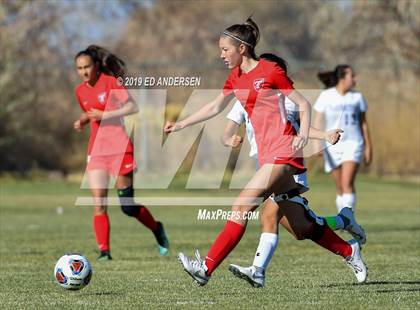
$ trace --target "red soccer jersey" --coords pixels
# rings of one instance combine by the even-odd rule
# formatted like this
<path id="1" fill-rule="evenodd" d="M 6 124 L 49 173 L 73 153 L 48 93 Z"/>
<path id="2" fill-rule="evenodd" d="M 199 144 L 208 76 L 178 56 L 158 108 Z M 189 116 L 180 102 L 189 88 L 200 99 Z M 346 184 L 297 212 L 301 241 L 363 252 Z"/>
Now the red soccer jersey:
<path id="1" fill-rule="evenodd" d="M 284 71 L 274 62 L 264 60 L 260 59 L 256 67 L 247 73 L 242 72 L 239 66 L 233 69 L 225 83 L 223 93 L 226 95 L 233 93 L 241 103 L 248 114 L 255 133 L 255 138 L 257 146 L 258 158 L 260 165 L 267 163 L 286 163 L 298 168 L 302 173 L 306 170 L 303 164 L 302 151 L 295 153 L 292 149 L 291 144 L 296 132 L 292 125 L 287 119 L 283 101 L 279 106 L 279 92 L 287 95 L 294 89 L 293 84 Z"/>
<path id="2" fill-rule="evenodd" d="M 129 100 L 129 95 L 126 89 L 118 84 L 116 78 L 102 73 L 94 86 L 90 86 L 87 82 L 83 82 L 76 87 L 75 93 L 81 108 L 84 112 L 94 109 L 105 111 L 118 109 Z M 133 146 L 125 131 L 124 121 L 122 117 L 99 121 L 90 121 L 90 127 L 91 131 L 88 146 L 88 155 L 95 156 L 101 156 L 126 153 L 133 153 Z"/>

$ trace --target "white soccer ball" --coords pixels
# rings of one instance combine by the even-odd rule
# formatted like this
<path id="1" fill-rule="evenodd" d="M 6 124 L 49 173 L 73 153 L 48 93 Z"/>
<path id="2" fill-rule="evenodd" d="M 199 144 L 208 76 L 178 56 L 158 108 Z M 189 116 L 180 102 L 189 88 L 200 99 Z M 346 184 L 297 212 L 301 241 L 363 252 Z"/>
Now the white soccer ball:
<path id="1" fill-rule="evenodd" d="M 54 276 L 58 284 L 62 287 L 66 289 L 73 290 L 78 290 L 84 288 L 90 281 L 92 274 L 92 268 L 88 260 L 83 256 L 79 254 L 66 254 L 57 261 L 54 270 Z"/>

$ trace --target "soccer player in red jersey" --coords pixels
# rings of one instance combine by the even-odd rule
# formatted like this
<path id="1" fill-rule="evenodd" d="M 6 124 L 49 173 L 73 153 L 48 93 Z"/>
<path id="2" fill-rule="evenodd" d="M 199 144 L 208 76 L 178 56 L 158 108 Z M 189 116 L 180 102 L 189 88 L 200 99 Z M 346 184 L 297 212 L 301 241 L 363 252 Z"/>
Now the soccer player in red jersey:
<path id="1" fill-rule="evenodd" d="M 276 250 L 280 237 L 278 230 L 279 223 L 296 238 L 293 231 L 278 205 L 271 199 L 267 199 L 264 203 L 264 207 L 261 217 L 261 227 L 262 231 L 257 249 L 255 253 L 253 264 L 247 268 L 236 264 L 230 264 L 229 269 L 235 276 L 248 282 L 254 287 L 263 287 L 265 283 L 265 274 L 268 266 L 273 255 Z M 255 160 L 257 156 L 257 148 L 254 137 L 254 130 L 248 116 L 239 101 L 236 101 L 233 107 L 227 116 L 228 122 L 222 139 L 224 146 L 237 147 L 242 143 L 243 139 L 236 134 L 240 124 L 245 124 L 246 128 L 247 137 L 250 144 L 250 151 L 249 156 Z M 366 237 L 362 228 L 357 222 L 350 208 L 344 207 L 336 216 L 324 216 L 323 218 L 328 226 L 333 230 L 347 230 L 360 245 L 366 243 Z M 309 131 L 309 139 L 324 140 L 334 145 L 339 141 L 343 131 L 340 129 L 331 129 L 326 132 L 321 131 L 311 127 Z M 287 114 L 288 119 L 298 133 L 300 124 L 299 114 L 293 102 L 283 96 L 279 96 L 279 104 L 284 104 Z M 309 190 L 309 184 L 307 178 L 306 171 L 302 174 L 294 175 L 294 178 L 301 195 Z M 275 62 L 287 73 L 287 63 L 281 58 L 273 54 L 265 53 L 259 56 L 260 58 Z"/>
<path id="2" fill-rule="evenodd" d="M 298 239 L 310 239 L 323 247 L 344 258 L 355 274 L 358 282 L 365 282 L 367 275 L 367 268 L 362 260 L 358 243 L 353 240 L 349 242 L 344 241 L 329 228 L 324 221 L 313 214 L 307 207 L 307 203 L 299 194 L 293 175 L 306 170 L 303 164 L 302 149 L 307 143 L 310 125 L 311 107 L 309 102 L 296 90 L 284 71 L 276 63 L 259 58 L 255 53 L 255 47 L 259 39 L 259 28 L 252 19 L 248 18 L 244 24 L 236 24 L 229 27 L 222 33 L 219 42 L 221 57 L 231 71 L 219 96 L 195 113 L 178 122 L 168 122 L 165 126 L 165 132 L 170 133 L 209 119 L 220 113 L 234 97 L 240 101 L 247 113 L 255 131 L 255 138 L 258 150 L 258 160 L 260 167 L 234 202 L 232 209 L 237 216 L 228 220 L 222 231 L 213 243 L 204 261 L 197 250 L 194 260 L 179 252 L 178 257 L 185 271 L 200 285 L 206 285 L 213 272 L 241 240 L 247 225 L 247 213 L 255 210 L 261 202 L 274 193 L 274 200 L 280 207 Z M 298 134 L 285 116 L 284 106 L 278 106 L 278 92 L 286 96 L 300 108 L 300 130 Z"/>
<path id="3" fill-rule="evenodd" d="M 106 198 L 108 191 L 108 184 L 110 176 L 117 176 L 116 185 L 122 211 L 128 216 L 135 218 L 153 232 L 158 244 L 158 249 L 161 255 L 165 255 L 169 248 L 169 243 L 162 224 L 154 219 L 152 215 L 145 206 L 134 202 L 133 175 L 136 165 L 133 154 L 133 145 L 125 131 L 123 116 L 138 112 L 138 108 L 126 89 L 118 83 L 116 77 L 123 76 L 124 72 L 124 62 L 116 56 L 102 47 L 92 45 L 75 55 L 76 70 L 82 81 L 75 89 L 76 97 L 82 110 L 81 116 L 74 124 L 74 130 L 81 131 L 88 122 L 90 126 L 90 136 L 88 145 L 87 168 L 89 185 L 94 201 L 94 209 L 93 226 L 100 253 L 99 260 L 112 260 L 110 253 L 110 224 L 107 212 Z"/>

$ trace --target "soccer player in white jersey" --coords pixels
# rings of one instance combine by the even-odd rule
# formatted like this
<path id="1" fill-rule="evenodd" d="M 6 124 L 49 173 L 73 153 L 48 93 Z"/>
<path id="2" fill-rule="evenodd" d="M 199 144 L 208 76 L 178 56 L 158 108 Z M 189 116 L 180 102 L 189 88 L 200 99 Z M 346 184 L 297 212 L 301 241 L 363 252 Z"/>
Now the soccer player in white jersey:
<path id="1" fill-rule="evenodd" d="M 331 174 L 336 186 L 336 203 L 338 212 L 344 207 L 350 207 L 354 212 L 356 203 L 355 180 L 358 169 L 363 157 L 366 165 L 369 165 L 372 159 L 372 148 L 366 115 L 367 109 L 367 104 L 362 94 L 354 90 L 355 84 L 355 74 L 352 68 L 348 65 L 338 65 L 334 71 L 319 73 L 318 76 L 325 86 L 327 88 L 321 92 L 314 106 L 315 114 L 314 127 L 328 130 L 332 128 L 342 128 L 344 131 L 340 143 L 333 145 L 327 143 L 324 152 L 324 164 L 325 172 Z M 325 126 L 322 128 L 322 119 L 325 119 Z"/>
<path id="2" fill-rule="evenodd" d="M 262 232 L 259 243 L 254 258 L 253 265 L 249 267 L 242 267 L 238 265 L 231 264 L 228 269 L 236 276 L 247 281 L 254 287 L 263 287 L 265 283 L 265 272 L 274 253 L 278 244 L 278 223 L 283 226 L 296 238 L 300 238 L 293 233 L 288 222 L 275 202 L 271 200 L 267 200 L 264 204 L 264 210 L 261 218 Z M 226 126 L 222 141 L 225 146 L 232 147 L 238 147 L 242 142 L 242 137 L 236 135 L 238 129 L 241 124 L 245 124 L 247 137 L 250 144 L 250 151 L 249 156 L 257 161 L 257 146 L 255 139 L 254 130 L 247 113 L 239 101 L 236 101 L 231 110 L 226 117 L 230 120 Z M 358 242 L 363 244 L 365 240 L 364 230 L 358 224 L 349 208 L 343 208 L 340 213 L 335 216 L 323 217 L 327 224 L 332 230 L 346 229 Z M 283 96 L 279 95 L 279 107 L 285 106 L 285 113 L 288 121 L 299 131 L 299 114 L 294 103 Z M 332 144 L 336 144 L 340 137 L 342 130 L 336 129 L 331 129 L 327 132 L 323 132 L 312 127 L 309 132 L 309 137 L 313 139 L 325 140 Z M 309 190 L 306 172 L 293 176 L 301 194 Z M 273 61 L 278 62 L 276 56 L 271 54 L 264 54 L 259 57 Z"/>

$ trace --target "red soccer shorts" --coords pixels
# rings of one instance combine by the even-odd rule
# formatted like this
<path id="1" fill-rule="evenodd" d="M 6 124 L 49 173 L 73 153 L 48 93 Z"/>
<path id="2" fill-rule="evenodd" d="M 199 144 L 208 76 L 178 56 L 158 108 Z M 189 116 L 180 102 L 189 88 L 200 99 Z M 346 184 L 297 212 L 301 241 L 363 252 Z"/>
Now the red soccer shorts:
<path id="1" fill-rule="evenodd" d="M 96 170 L 104 170 L 108 172 L 108 174 L 114 176 L 125 175 L 135 170 L 137 167 L 133 154 L 134 153 L 126 153 L 122 154 L 118 154 L 101 156 L 88 156 L 87 163 L 87 171 Z"/>

